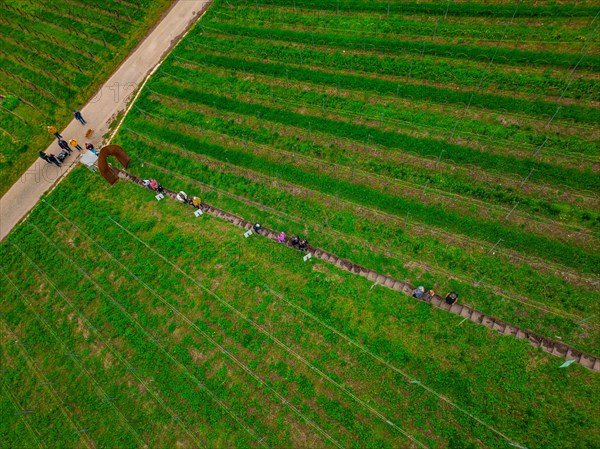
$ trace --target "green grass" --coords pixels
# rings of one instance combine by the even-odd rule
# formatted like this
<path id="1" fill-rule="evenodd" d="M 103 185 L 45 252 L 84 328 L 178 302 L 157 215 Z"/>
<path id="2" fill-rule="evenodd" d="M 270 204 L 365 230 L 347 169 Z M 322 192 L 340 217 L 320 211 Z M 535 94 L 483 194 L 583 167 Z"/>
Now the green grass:
<path id="1" fill-rule="evenodd" d="M 556 368 L 561 362 L 521 341 L 501 336 L 387 289 L 371 289 L 368 281 L 319 262 L 304 264 L 297 252 L 262 238 L 243 239 L 241 230 L 207 215 L 197 220 L 189 209 L 169 200 L 157 203 L 151 192 L 121 181 L 111 188 L 98 176 L 77 168 L 2 245 L 3 266 L 12 268 L 0 281 L 4 292 L 3 313 L 4 406 L 10 407 L 9 389 L 19 386 L 19 408 L 37 411 L 30 415 L 9 414 L 1 433 L 10 445 L 17 441 L 35 442 L 35 434 L 24 425 L 27 420 L 55 444 L 83 447 L 85 438 L 119 447 L 136 447 L 138 438 L 153 446 L 201 443 L 257 447 L 260 439 L 269 446 L 331 447 L 324 432 L 343 447 L 408 447 L 411 440 L 373 413 L 373 409 L 427 447 L 506 447 L 507 443 L 489 427 L 528 447 L 591 447 L 598 442 L 595 391 L 598 387 L 596 375 L 575 364 L 566 370 Z M 332 327 L 407 374 L 406 378 L 344 340 Z M 418 380 L 470 414 L 462 413 L 409 380 Z M 51 391 L 40 388 L 45 378 L 55 382 Z M 140 242 L 144 242 L 175 265 L 169 264 Z M 213 394 L 239 421 L 214 402 Z M 55 413 L 44 413 L 38 404 L 53 408 Z M 283 396 L 299 413 L 280 403 Z M 470 415 L 476 416 L 491 427 L 476 423 Z M 199 286 L 173 267 L 198 280 Z M 22 428 L 24 435 L 15 435 L 13 428 Z M 249 371 L 266 382 L 260 385 Z M 134 235 L 122 230 L 109 216 Z M 74 429 L 89 429 L 77 435 Z"/>
<path id="2" fill-rule="evenodd" d="M 372 46 L 358 49 L 348 43 L 341 25 L 328 30 L 334 38 L 319 40 L 321 20 L 338 24 L 352 21 L 352 12 L 315 11 L 307 5 L 282 2 L 232 5 L 219 1 L 175 50 L 147 85 L 115 139 L 132 154 L 151 165 L 154 177 L 177 176 L 183 188 L 189 183 L 215 187 L 236 197 L 210 197 L 224 208 L 317 239 L 324 248 L 417 285 L 430 284 L 438 290 L 457 289 L 463 292 L 462 301 L 505 320 L 596 353 L 599 327 L 592 321 L 582 333 L 578 321 L 596 313 L 598 250 L 597 118 L 591 99 L 599 92 L 591 83 L 587 97 L 577 100 L 566 71 L 556 77 L 556 93 L 547 95 L 547 84 L 532 82 L 539 71 L 528 58 L 486 65 L 471 53 L 443 56 L 450 68 L 466 62 L 478 70 L 471 75 L 458 69 L 452 82 L 433 74 L 435 86 L 394 75 L 394 66 L 412 59 L 411 70 L 427 75 L 432 60 L 424 52 L 412 58 L 390 55 Z M 558 34 L 575 26 L 584 35 L 591 26 L 585 18 L 562 18 L 553 23 L 551 42 L 559 42 Z M 443 22 L 456 32 L 494 20 L 454 15 Z M 520 40 L 508 25 L 505 33 L 513 39 L 489 48 L 528 50 L 536 46 L 533 40 Z M 516 97 L 486 81 L 492 78 L 517 77 Z M 358 8 L 357 22 L 369 18 L 399 24 L 400 16 L 383 17 Z M 303 24 L 301 29 L 287 30 L 286 13 Z M 455 85 L 477 84 L 476 91 L 456 90 Z M 365 245 L 378 254 L 375 259 L 360 254 Z M 565 55 L 560 47 L 549 47 L 558 60 Z M 435 40 L 442 45 L 448 38 L 440 33 Z M 595 61 L 587 53 L 580 61 Z M 240 35 L 261 37 L 254 42 Z M 584 70 L 582 80 L 594 77 Z M 559 94 L 570 101 L 564 105 Z M 140 168 L 133 171 L 147 177 Z"/>
<path id="3" fill-rule="evenodd" d="M 132 167 L 132 171 L 142 177 L 152 176 L 158 179 L 169 179 L 174 189 L 187 191 L 199 188 L 208 189 L 204 197 L 212 204 L 273 228 L 286 229 L 287 233 L 303 234 L 324 248 L 365 266 L 401 279 L 409 279 L 415 284 L 422 283 L 432 286 L 436 291 L 457 290 L 463 295 L 462 301 L 509 322 L 545 334 L 557 335 L 566 342 L 594 352 L 598 336 L 596 326 L 589 327 L 584 334 L 575 322 L 596 313 L 598 307 L 589 299 L 596 294 L 588 288 L 573 288 L 572 284 L 552 274 L 537 273 L 525 263 L 512 263 L 506 259 L 489 254 L 488 248 L 467 247 L 465 240 L 448 245 L 436 235 L 428 233 L 416 223 L 402 219 L 394 221 L 391 227 L 389 218 L 378 216 L 333 196 L 327 197 L 312 190 L 301 191 L 297 186 L 266 179 L 258 184 L 256 176 L 237 171 L 219 172 L 210 161 L 192 160 L 187 153 L 178 154 L 156 142 L 129 133 L 121 137 L 120 144 L 137 149 L 144 164 Z M 178 177 L 176 172 L 184 168 L 190 178 Z M 365 248 L 375 251 L 376 255 L 363 253 Z M 428 260 L 436 261 L 434 266 L 422 263 Z M 150 159 L 154 160 L 156 165 L 147 166 Z M 488 288 L 480 287 L 483 278 Z M 502 292 L 507 296 L 497 295 L 498 291 Z"/>
<path id="4" fill-rule="evenodd" d="M 339 197 L 351 200 L 361 197 L 361 204 L 396 215 L 409 212 L 417 221 L 423 222 L 442 221 L 446 230 L 468 235 L 483 240 L 504 239 L 507 247 L 529 253 L 533 255 L 554 260 L 561 264 L 583 270 L 591 270 L 600 264 L 600 257 L 590 251 L 570 245 L 557 242 L 547 238 L 527 234 L 519 230 L 510 229 L 500 225 L 468 218 L 462 214 L 447 212 L 436 207 L 425 206 L 418 202 L 404 199 L 397 196 L 377 191 L 364 185 L 360 185 L 325 175 L 316 176 L 302 168 L 291 165 L 282 165 L 279 160 L 268 160 L 249 154 L 246 150 L 209 144 L 198 138 L 184 138 L 179 132 L 154 124 L 145 126 L 139 123 L 132 129 L 147 135 L 150 139 L 167 143 L 177 141 L 181 146 L 191 148 L 200 153 L 222 162 L 230 163 L 266 174 L 277 172 L 279 179 L 319 191 L 339 192 Z"/>
<path id="5" fill-rule="evenodd" d="M 266 28 L 283 27 L 287 29 L 297 29 L 301 27 L 325 31 L 330 30 L 339 32 L 343 29 L 346 36 L 385 37 L 387 41 L 401 36 L 411 39 L 417 36 L 431 37 L 436 35 L 457 39 L 457 43 L 476 41 L 487 41 L 487 45 L 493 46 L 494 42 L 504 37 L 504 41 L 512 42 L 519 41 L 531 44 L 552 46 L 563 45 L 573 49 L 582 44 L 581 37 L 586 31 L 588 23 L 583 17 L 579 22 L 567 17 L 559 18 L 554 14 L 552 23 L 542 27 L 529 27 L 525 17 L 518 17 L 508 29 L 499 17 L 475 18 L 467 16 L 461 18 L 454 15 L 448 6 L 448 11 L 452 20 L 441 21 L 438 17 L 418 14 L 409 14 L 402 16 L 396 14 L 372 16 L 367 13 L 320 11 L 320 14 L 306 14 L 298 3 L 299 8 L 294 8 L 293 2 L 287 5 L 283 4 L 276 10 L 270 7 L 270 3 L 264 3 L 258 8 L 237 9 L 234 14 L 222 11 L 217 20 L 227 23 L 232 22 L 239 24 L 258 24 Z M 369 20 L 355 20 L 358 15 Z M 499 64 L 505 60 L 500 57 Z M 564 26 L 568 20 L 569 27 Z"/>
<path id="6" fill-rule="evenodd" d="M 0 24 L 0 38 L 2 42 L 0 81 L 0 95 L 5 97 L 1 104 L 0 120 L 2 151 L 0 155 L 0 195 L 4 194 L 53 138 L 45 130 L 49 124 L 61 129 L 73 119 L 73 110 L 80 109 L 129 53 L 171 4 L 171 0 L 161 0 L 153 2 L 85 1 L 64 2 L 60 1 L 24 1 L 10 0 L 2 3 L 2 20 Z M 17 97 L 21 100 L 15 108 L 6 108 L 6 98 Z"/>
<path id="7" fill-rule="evenodd" d="M 156 178 L 167 188 L 201 196 L 205 202 L 278 231 L 306 236 L 312 244 L 383 274 L 444 293 L 458 291 L 461 302 L 504 321 L 598 356 L 600 339 L 598 274 L 599 222 L 597 71 L 594 3 L 509 2 L 397 2 L 356 0 L 218 0 L 152 76 L 113 140 L 133 158 L 128 171 L 144 179 Z M 9 410 L 0 427 L 0 442 L 35 447 L 48 440 L 58 447 L 111 446 L 185 447 L 506 448 L 511 443 L 530 448 L 595 448 L 600 444 L 596 374 L 578 365 L 558 369 L 563 362 L 520 340 L 504 336 L 317 260 L 302 262 L 302 254 L 264 238 L 243 239 L 242 230 L 210 216 L 194 217 L 191 209 L 168 199 L 158 203 L 151 192 L 123 181 L 111 187 L 84 169 L 75 169 L 2 244 L 3 410 Z M 26 39 L 18 40 L 13 27 L 1 22 L 10 50 L 23 51 L 23 62 L 7 53 L 6 86 L 27 85 L 26 76 L 44 83 L 35 100 L 52 109 L 52 89 L 82 84 L 92 56 L 81 58 L 83 72 L 74 78 L 51 70 L 59 57 L 73 63 L 72 26 L 52 27 L 67 13 L 43 6 L 44 27 L 25 17 Z M 145 3 L 121 0 L 106 5 L 118 28 L 99 21 L 81 53 L 118 45 L 130 36 L 124 27 L 143 16 Z M 3 99 L 4 114 L 16 123 L 27 104 L 13 96 Z M 79 20 L 94 21 L 103 13 L 103 1 L 95 0 Z M 65 42 L 51 59 L 46 26 Z M 14 134 L 0 132 L 0 144 L 19 144 Z"/>
<path id="8" fill-rule="evenodd" d="M 287 124 L 278 123 L 275 133 L 259 125 L 259 121 L 253 116 L 243 116 L 220 109 L 218 116 L 201 113 L 202 109 L 197 109 L 198 112 L 182 111 L 176 96 L 164 97 L 160 99 L 163 103 L 146 98 L 136 104 L 141 111 L 152 114 L 153 118 L 162 118 L 191 126 L 201 123 L 204 130 L 218 133 L 233 139 L 242 139 L 257 146 L 267 146 L 311 160 L 317 158 L 340 167 L 354 167 L 360 158 L 364 167 L 368 167 L 369 173 L 380 178 L 384 176 L 392 178 L 398 182 L 405 183 L 420 191 L 428 185 L 428 191 L 443 192 L 435 186 L 443 185 L 445 195 L 460 194 L 467 195 L 489 203 L 501 205 L 505 215 L 515 203 L 519 202 L 519 212 L 526 211 L 538 214 L 540 221 L 545 217 L 553 219 L 559 216 L 573 224 L 591 224 L 593 228 L 598 221 L 598 214 L 593 210 L 581 204 L 558 204 L 544 197 L 535 198 L 521 193 L 518 189 L 504 187 L 483 182 L 475 182 L 471 179 L 460 176 L 434 172 L 416 163 L 407 166 L 407 160 L 398 159 L 398 151 L 388 151 L 384 148 L 371 152 L 366 145 L 358 148 L 352 145 L 352 141 L 337 139 L 332 144 L 328 133 L 310 127 L 312 136 L 307 139 L 303 138 L 304 130 L 297 123 Z M 395 110 L 387 108 L 388 116 L 394 114 Z M 214 106 L 203 106 L 209 111 L 213 110 Z M 445 116 L 440 115 L 436 117 L 443 121 Z M 285 90 L 277 87 L 278 93 Z"/>
<path id="9" fill-rule="evenodd" d="M 351 69 L 368 74 L 375 73 L 382 75 L 408 76 L 414 79 L 448 83 L 454 82 L 466 88 L 477 86 L 490 60 L 497 57 L 506 63 L 534 66 L 533 61 L 545 61 L 542 67 L 547 68 L 549 64 L 547 60 L 556 57 L 556 53 L 544 52 L 525 54 L 517 52 L 510 59 L 491 48 L 483 51 L 479 48 L 467 48 L 456 45 L 446 47 L 434 44 L 425 45 L 418 42 L 406 42 L 401 40 L 341 38 L 336 34 L 315 35 L 310 33 L 255 28 L 209 22 L 205 28 L 208 32 L 221 33 L 216 44 L 208 35 L 201 43 L 208 49 L 217 44 L 221 50 L 225 44 L 223 37 L 230 36 L 229 46 L 248 49 L 271 59 L 290 59 L 290 54 L 296 59 L 301 48 L 303 63 L 316 66 Z M 482 86 L 517 92 L 531 93 L 542 87 L 546 90 L 547 95 L 559 95 L 565 81 L 552 77 L 552 71 L 525 73 L 518 73 L 493 72 L 488 74 Z M 593 80 L 584 78 L 574 81 L 570 87 L 568 96 L 579 99 L 598 94 L 592 90 Z M 569 69 L 580 59 L 577 53 L 562 55 L 562 61 L 554 63 L 560 68 Z M 338 51 L 331 54 L 323 54 L 313 50 L 316 46 L 326 46 Z M 591 57 L 589 62 L 584 62 L 582 69 L 597 71 L 598 67 Z M 422 54 L 419 64 L 415 64 L 414 53 Z M 343 54 L 349 49 L 358 50 L 352 55 Z M 283 46 L 287 41 L 295 44 Z M 564 71 L 557 73 L 564 76 Z M 311 47 L 305 48 L 308 43 Z"/>

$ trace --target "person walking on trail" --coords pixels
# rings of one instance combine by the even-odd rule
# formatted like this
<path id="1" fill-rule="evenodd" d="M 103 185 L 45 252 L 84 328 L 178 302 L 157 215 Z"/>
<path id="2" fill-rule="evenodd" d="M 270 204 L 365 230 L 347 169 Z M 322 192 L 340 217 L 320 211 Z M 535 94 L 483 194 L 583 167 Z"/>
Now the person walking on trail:
<path id="1" fill-rule="evenodd" d="M 86 125 L 87 122 L 85 120 L 82 115 L 80 111 L 76 110 L 75 112 L 74 110 L 74 118 L 79 121 L 82 125 Z"/>
<path id="2" fill-rule="evenodd" d="M 201 199 L 198 197 L 194 196 L 192 200 L 192 206 L 196 208 L 196 209 L 200 209 L 201 203 Z"/>
<path id="3" fill-rule="evenodd" d="M 150 180 L 146 179 L 144 181 L 143 179 L 142 185 L 147 188 L 150 189 L 151 189 L 150 184 Z"/>
<path id="4" fill-rule="evenodd" d="M 58 139 L 58 143 L 59 147 L 65 150 L 70 154 L 72 151 L 69 146 L 69 145 L 66 141 L 62 139 Z"/>
<path id="5" fill-rule="evenodd" d="M 47 162 L 49 162 L 48 159 L 47 155 L 42 151 L 39 151 L 39 157 Z"/>
<path id="6" fill-rule="evenodd" d="M 47 161 L 54 164 L 59 167 L 61 167 L 61 164 L 59 160 L 57 159 L 55 155 L 51 154 L 50 154 L 48 155 L 47 156 Z"/>
<path id="7" fill-rule="evenodd" d="M 83 148 L 79 145 L 77 140 L 75 139 L 71 139 L 69 142 L 71 146 L 75 147 L 78 151 L 81 151 L 82 149 Z"/>
<path id="8" fill-rule="evenodd" d="M 57 131 L 56 127 L 52 126 L 48 126 L 47 129 L 49 133 L 54 135 L 57 139 L 61 139 L 62 137 L 62 135 Z"/>
<path id="9" fill-rule="evenodd" d="M 280 243 L 285 243 L 286 239 L 286 235 L 283 231 L 278 235 L 277 240 Z"/>

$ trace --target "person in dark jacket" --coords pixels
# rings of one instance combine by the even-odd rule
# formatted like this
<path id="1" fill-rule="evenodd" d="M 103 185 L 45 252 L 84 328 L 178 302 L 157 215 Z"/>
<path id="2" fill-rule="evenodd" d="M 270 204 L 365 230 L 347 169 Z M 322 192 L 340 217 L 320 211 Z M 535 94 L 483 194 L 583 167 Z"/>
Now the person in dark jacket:
<path id="1" fill-rule="evenodd" d="M 58 146 L 65 150 L 70 154 L 72 151 L 69 145 L 66 141 L 62 139 L 58 139 Z"/>
<path id="2" fill-rule="evenodd" d="M 48 155 L 47 156 L 47 161 L 54 164 L 59 167 L 61 167 L 61 164 L 59 160 L 57 159 L 55 155 L 51 154 L 50 154 Z"/>
<path id="3" fill-rule="evenodd" d="M 75 111 L 74 112 L 74 118 L 79 121 L 82 125 L 86 125 L 86 121 L 85 120 L 82 116 L 81 112 L 77 110 Z"/>

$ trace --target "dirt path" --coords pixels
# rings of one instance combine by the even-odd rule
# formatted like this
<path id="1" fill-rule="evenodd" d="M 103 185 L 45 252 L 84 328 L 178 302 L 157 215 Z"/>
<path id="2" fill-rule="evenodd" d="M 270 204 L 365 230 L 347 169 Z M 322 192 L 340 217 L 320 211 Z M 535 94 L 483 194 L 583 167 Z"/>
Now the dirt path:
<path id="1" fill-rule="evenodd" d="M 80 111 L 87 122 L 85 126 L 74 120 L 60 133 L 67 141 L 74 137 L 82 147 L 87 140 L 97 147 L 102 144 L 103 138 L 110 130 L 109 125 L 124 111 L 144 81 L 207 8 L 213 0 L 176 0 L 161 20 L 132 52 L 96 94 Z M 0 240 L 4 239 L 9 233 L 29 212 L 37 203 L 43 194 L 47 192 L 67 174 L 78 163 L 79 155 L 75 149 L 60 168 L 38 159 L 19 179 L 0 200 Z M 59 148 L 55 141 L 46 149 L 46 153 L 58 154 Z M 94 133 L 88 138 L 84 137 L 90 128 Z"/>

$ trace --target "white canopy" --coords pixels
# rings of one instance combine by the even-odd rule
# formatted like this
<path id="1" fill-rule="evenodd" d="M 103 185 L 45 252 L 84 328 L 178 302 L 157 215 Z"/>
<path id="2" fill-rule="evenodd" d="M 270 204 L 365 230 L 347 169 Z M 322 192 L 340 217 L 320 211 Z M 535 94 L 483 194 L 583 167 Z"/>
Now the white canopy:
<path id="1" fill-rule="evenodd" d="M 87 152 L 83 153 L 80 159 L 80 163 L 81 163 L 87 166 L 90 170 L 94 171 L 97 169 L 96 164 L 98 157 L 97 155 L 90 151 L 85 151 Z"/>

